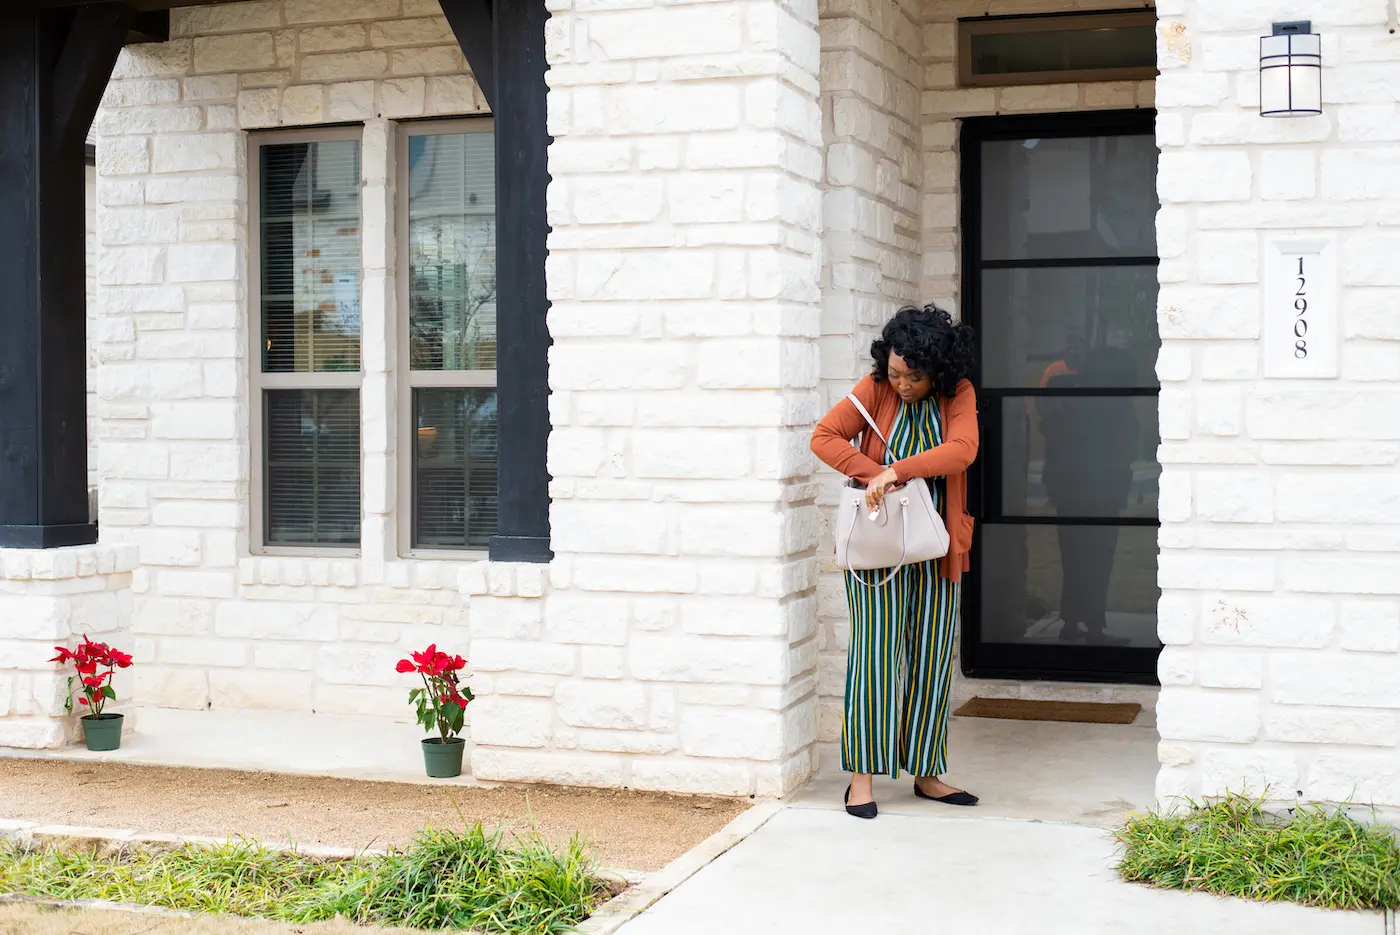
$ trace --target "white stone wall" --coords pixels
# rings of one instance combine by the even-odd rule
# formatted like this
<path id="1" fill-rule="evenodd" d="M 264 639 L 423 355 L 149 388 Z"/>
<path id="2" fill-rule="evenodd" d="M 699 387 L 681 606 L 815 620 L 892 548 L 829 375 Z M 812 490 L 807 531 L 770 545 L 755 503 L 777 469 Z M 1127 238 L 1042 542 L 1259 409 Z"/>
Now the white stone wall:
<path id="1" fill-rule="evenodd" d="M 815 497 L 806 442 L 817 409 L 820 129 L 815 5 L 747 0 L 688 5 L 554 2 L 548 30 L 550 150 L 551 443 L 553 562 L 549 567 L 401 560 L 396 538 L 393 340 L 397 310 L 390 274 L 394 120 L 481 112 L 486 108 L 434 0 L 268 0 L 174 11 L 171 42 L 125 50 L 99 115 L 98 428 L 103 539 L 140 546 L 134 583 L 138 702 L 169 707 L 408 717 L 405 683 L 393 661 L 430 640 L 469 653 L 479 700 L 471 709 L 472 772 L 484 777 L 740 794 L 785 792 L 808 775 L 815 732 Z M 256 556 L 249 540 L 249 306 L 243 271 L 249 248 L 247 130 L 364 121 L 364 543 L 360 554 L 311 558 Z"/>
<path id="2" fill-rule="evenodd" d="M 550 449 L 555 592 L 546 606 L 543 644 L 501 643 L 522 670 L 539 672 L 551 658 L 569 678 L 557 687 L 561 721 L 553 746 L 581 748 L 567 755 L 493 752 L 496 772 L 526 777 L 596 769 L 611 782 L 651 788 L 770 794 L 790 789 L 808 774 L 816 731 L 815 666 L 816 511 L 807 441 L 817 408 L 821 168 L 817 18 L 814 0 L 691 3 L 551 1 L 550 59 L 550 257 L 552 422 Z M 544 702 L 500 697 L 525 718 Z M 575 642 L 587 643 L 571 669 Z"/>
<path id="3" fill-rule="evenodd" d="M 39 749 L 58 746 L 80 737 L 78 693 L 73 694 L 73 716 L 64 709 L 73 669 L 49 663 L 58 644 L 74 649 L 84 635 L 126 651 L 131 650 L 132 571 L 138 559 L 133 546 L 105 545 L 47 550 L 5 550 L 0 553 L 0 747 Z M 117 670 L 112 683 L 119 699 L 107 710 L 128 714 L 133 692 L 132 670 Z"/>
<path id="4" fill-rule="evenodd" d="M 1167 647 L 1161 660 L 1159 795 L 1200 795 L 1244 788 L 1276 799 L 1351 800 L 1396 811 L 1400 804 L 1400 549 L 1400 267 L 1395 263 L 1400 219 L 1400 40 L 1387 31 L 1385 0 L 1353 0 L 1303 5 L 1283 0 L 1160 0 L 1158 117 L 1161 269 L 1162 497 L 1160 634 Z M 1342 345 L 1338 380 L 1278 380 L 1261 378 L 1261 263 L 1265 235 L 1285 231 L 1336 233 Z M 1258 38 L 1272 23 L 1307 16 L 1323 39 L 1323 117 L 1266 120 L 1258 115 Z"/>
<path id="5" fill-rule="evenodd" d="M 823 413 L 842 398 L 869 368 L 869 346 L 893 311 L 903 304 L 920 303 L 922 149 L 920 131 L 920 92 L 923 85 L 921 0 L 825 0 L 821 5 L 823 134 L 827 152 L 823 184 L 824 260 L 822 274 L 821 401 Z M 823 510 L 822 573 L 819 584 L 821 740 L 836 741 L 840 735 L 849 638 L 849 622 L 843 576 L 835 567 L 832 521 L 840 478 L 833 471 L 821 470 Z"/>

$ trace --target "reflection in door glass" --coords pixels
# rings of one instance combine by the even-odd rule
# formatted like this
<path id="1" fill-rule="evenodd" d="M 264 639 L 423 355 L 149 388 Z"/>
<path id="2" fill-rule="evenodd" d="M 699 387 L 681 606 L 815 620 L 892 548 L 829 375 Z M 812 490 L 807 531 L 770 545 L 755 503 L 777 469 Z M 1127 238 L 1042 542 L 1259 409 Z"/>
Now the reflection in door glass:
<path id="1" fill-rule="evenodd" d="M 986 261 L 1057 258 L 1156 257 L 1155 227 L 1157 149 L 1153 135 L 1118 136 L 990 141 L 983 144 L 982 171 L 982 259 Z"/>
<path id="2" fill-rule="evenodd" d="M 1068 377 L 1089 366 L 1076 383 L 1107 388 L 1157 387 L 1155 367 L 1160 340 L 1156 318 L 1157 272 L 1155 265 L 993 269 L 982 272 L 982 386 L 997 388 L 1043 388 L 1058 376 L 1060 385 L 1069 385 Z"/>
<path id="3" fill-rule="evenodd" d="M 982 528 L 980 579 L 983 607 L 981 635 L 982 642 L 1158 648 L 1156 605 L 1160 593 L 1157 586 L 1157 531 L 1155 527 L 1061 524 L 1057 525 L 992 525 Z"/>
<path id="4" fill-rule="evenodd" d="M 1154 520 L 1157 515 L 1159 477 L 1157 399 L 1152 396 L 1043 396 L 1037 397 L 1009 396 L 1002 399 L 1002 447 L 1001 513 L 1006 516 L 1056 516 L 1072 518 L 1130 517 Z"/>

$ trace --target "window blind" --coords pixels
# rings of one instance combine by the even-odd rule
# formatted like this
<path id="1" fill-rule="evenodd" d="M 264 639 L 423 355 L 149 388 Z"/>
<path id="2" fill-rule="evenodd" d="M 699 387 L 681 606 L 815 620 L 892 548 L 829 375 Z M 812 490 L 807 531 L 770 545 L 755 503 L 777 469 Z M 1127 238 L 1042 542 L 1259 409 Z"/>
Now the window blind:
<path id="1" fill-rule="evenodd" d="M 266 445 L 266 527 L 268 544 L 358 546 L 360 538 L 360 408 L 357 390 L 269 390 L 264 392 Z"/>
<path id="2" fill-rule="evenodd" d="M 358 547 L 361 527 L 360 354 L 361 227 L 360 148 L 358 140 L 335 140 L 261 145 L 259 152 L 259 293 L 263 386 L 263 538 L 266 545 L 304 547 Z"/>

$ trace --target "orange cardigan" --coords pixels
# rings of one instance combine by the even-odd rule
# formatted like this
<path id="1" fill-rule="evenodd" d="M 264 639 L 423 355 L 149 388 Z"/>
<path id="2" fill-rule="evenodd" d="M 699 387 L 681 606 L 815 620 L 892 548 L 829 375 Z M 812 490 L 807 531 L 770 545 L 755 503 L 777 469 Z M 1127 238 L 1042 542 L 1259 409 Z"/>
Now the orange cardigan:
<path id="1" fill-rule="evenodd" d="M 974 521 L 966 512 L 967 483 L 966 471 L 978 453 L 979 435 L 975 390 L 969 380 L 960 381 L 954 398 L 940 400 L 943 444 L 892 464 L 900 483 L 916 478 L 946 477 L 946 496 L 943 513 L 950 538 L 949 556 L 941 564 L 941 576 L 956 582 L 968 568 Z M 811 440 L 811 449 L 820 460 L 846 476 L 867 484 L 882 472 L 886 446 L 875 433 L 867 431 L 868 426 L 857 408 L 847 399 L 843 399 L 818 423 Z M 852 391 L 870 413 L 883 434 L 889 438 L 901 399 L 887 382 L 878 382 L 866 375 Z M 859 450 L 851 446 L 851 442 L 864 431 Z"/>

